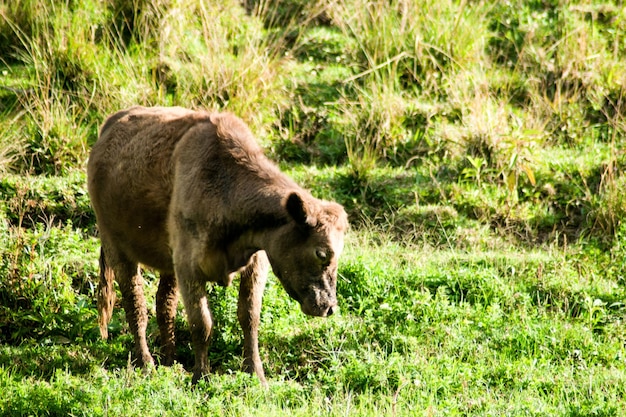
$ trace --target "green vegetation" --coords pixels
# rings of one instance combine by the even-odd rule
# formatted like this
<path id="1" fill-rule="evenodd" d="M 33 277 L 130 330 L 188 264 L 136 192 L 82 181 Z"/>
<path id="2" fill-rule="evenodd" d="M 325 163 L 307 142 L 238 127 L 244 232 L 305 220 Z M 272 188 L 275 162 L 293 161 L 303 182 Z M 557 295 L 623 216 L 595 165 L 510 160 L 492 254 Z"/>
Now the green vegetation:
<path id="1" fill-rule="evenodd" d="M 106 415 L 471 416 L 620 416 L 626 413 L 626 177 L 626 10 L 620 1 L 344 0 L 215 1 L 211 0 L 13 0 L 0 3 L 0 415 Z M 94 295 L 98 264 L 97 230 L 85 186 L 86 159 L 106 115 L 133 104 L 170 105 L 232 111 L 244 119 L 280 166 L 317 196 L 341 202 L 349 212 L 352 226 L 339 272 L 340 314 L 324 320 L 305 317 L 272 276 L 265 294 L 260 345 L 270 387 L 266 390 L 241 370 L 243 340 L 236 318 L 236 288 L 208 288 L 217 324 L 210 356 L 214 375 L 193 388 L 188 370 L 193 359 L 182 306 L 177 321 L 179 364 L 143 373 L 127 363 L 131 342 L 121 307 L 115 311 L 108 343 L 99 340 Z M 155 275 L 146 272 L 149 311 L 154 312 Z M 159 346 L 154 318 L 148 329 L 154 348 Z"/>

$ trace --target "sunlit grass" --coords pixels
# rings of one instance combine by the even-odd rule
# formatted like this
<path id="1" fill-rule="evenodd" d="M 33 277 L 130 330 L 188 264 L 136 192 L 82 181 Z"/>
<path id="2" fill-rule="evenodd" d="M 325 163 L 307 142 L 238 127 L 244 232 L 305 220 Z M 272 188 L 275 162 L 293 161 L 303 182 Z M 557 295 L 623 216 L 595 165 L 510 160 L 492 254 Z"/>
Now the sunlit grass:
<path id="1" fill-rule="evenodd" d="M 108 415 L 471 416 L 504 415 L 621 416 L 626 411 L 625 266 L 624 131 L 625 20 L 621 8 L 609 2 L 334 1 L 233 1 L 50 1 L 3 2 L 0 8 L 0 415 Z M 236 317 L 237 287 L 208 289 L 216 324 L 210 356 L 213 374 L 194 388 L 191 384 L 192 349 L 182 305 L 177 320 L 179 365 L 143 372 L 128 365 L 132 341 L 121 307 L 115 309 L 109 342 L 98 340 L 93 295 L 97 274 L 98 236 L 86 191 L 84 165 L 104 117 L 133 104 L 173 105 L 231 111 L 242 117 L 285 171 L 318 197 L 341 202 L 350 215 L 351 226 L 338 272 L 339 313 L 327 319 L 305 317 L 272 275 L 265 294 L 259 345 L 270 388 L 264 390 L 255 378 L 241 373 L 242 337 Z M 154 300 L 156 275 L 146 270 L 150 347 L 158 350 Z"/>

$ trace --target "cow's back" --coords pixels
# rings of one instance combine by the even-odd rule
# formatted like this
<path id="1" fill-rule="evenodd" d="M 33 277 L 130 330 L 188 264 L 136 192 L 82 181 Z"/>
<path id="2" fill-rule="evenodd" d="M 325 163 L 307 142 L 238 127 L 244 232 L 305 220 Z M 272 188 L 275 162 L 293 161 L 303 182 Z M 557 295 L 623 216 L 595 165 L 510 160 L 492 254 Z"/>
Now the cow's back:
<path id="1" fill-rule="evenodd" d="M 124 253 L 134 260 L 162 270 L 172 270 L 166 224 L 172 188 L 172 154 L 178 142 L 191 129 L 201 127 L 212 130 L 208 113 L 193 111 L 181 108 L 156 108 L 133 107 L 110 116 L 102 127 L 99 138 L 91 152 L 88 167 L 88 185 L 93 207 L 96 212 L 100 233 L 115 242 Z"/>

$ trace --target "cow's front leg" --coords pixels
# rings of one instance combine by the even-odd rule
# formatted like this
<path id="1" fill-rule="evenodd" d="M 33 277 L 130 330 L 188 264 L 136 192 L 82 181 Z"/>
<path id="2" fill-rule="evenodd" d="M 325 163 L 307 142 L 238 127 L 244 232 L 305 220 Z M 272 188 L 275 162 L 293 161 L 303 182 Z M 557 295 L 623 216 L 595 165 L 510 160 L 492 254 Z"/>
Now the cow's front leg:
<path id="1" fill-rule="evenodd" d="M 191 268 L 177 264 L 176 271 L 179 287 L 187 316 L 190 329 L 195 360 L 192 382 L 195 383 L 200 379 L 209 374 L 208 350 L 213 321 L 208 302 L 206 290 L 206 280 L 200 271 L 195 271 Z"/>
<path id="2" fill-rule="evenodd" d="M 175 357 L 175 321 L 178 302 L 178 297 L 176 277 L 173 273 L 166 273 L 162 272 L 160 275 L 159 285 L 156 295 L 156 305 L 157 321 L 160 332 L 161 340 L 161 346 L 163 358 L 162 364 L 168 366 L 173 364 Z"/>
<path id="3" fill-rule="evenodd" d="M 256 374 L 262 385 L 267 386 L 262 363 L 260 357 L 258 343 L 258 331 L 260 323 L 260 317 L 263 293 L 267 279 L 269 268 L 269 262 L 267 256 L 264 251 L 259 251 L 252 256 L 250 262 L 241 273 L 241 277 L 238 304 L 238 318 L 244 334 L 244 360 L 243 369 L 247 372 Z"/>

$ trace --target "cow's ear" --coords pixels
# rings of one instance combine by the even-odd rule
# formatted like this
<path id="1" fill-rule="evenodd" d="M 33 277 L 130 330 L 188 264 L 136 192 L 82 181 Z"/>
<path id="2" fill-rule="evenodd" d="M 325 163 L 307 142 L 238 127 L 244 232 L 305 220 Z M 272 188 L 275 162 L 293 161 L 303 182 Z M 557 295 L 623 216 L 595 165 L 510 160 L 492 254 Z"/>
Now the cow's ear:
<path id="1" fill-rule="evenodd" d="M 313 215 L 312 215 L 310 207 L 307 206 L 307 204 L 298 193 L 292 191 L 287 198 L 285 203 L 285 207 L 290 216 L 294 219 L 296 223 L 302 226 L 315 227 L 317 221 Z"/>

